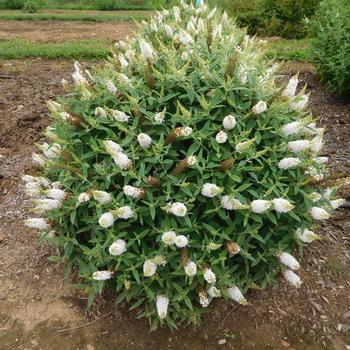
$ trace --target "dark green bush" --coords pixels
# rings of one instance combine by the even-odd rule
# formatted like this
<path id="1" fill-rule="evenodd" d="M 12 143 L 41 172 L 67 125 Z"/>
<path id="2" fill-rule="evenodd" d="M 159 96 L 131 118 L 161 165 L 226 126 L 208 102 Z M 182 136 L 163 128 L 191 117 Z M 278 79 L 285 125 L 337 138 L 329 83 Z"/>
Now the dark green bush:
<path id="1" fill-rule="evenodd" d="M 23 8 L 26 12 L 33 13 L 37 13 L 40 8 L 40 7 L 39 3 L 35 1 L 30 0 L 25 2 Z"/>
<path id="2" fill-rule="evenodd" d="M 4 0 L 0 2 L 0 8 L 7 9 L 15 10 L 22 9 L 23 9 L 24 5 L 24 0 Z"/>
<path id="3" fill-rule="evenodd" d="M 247 27 L 249 33 L 270 36 L 276 35 L 288 38 L 300 38 L 306 35 L 306 24 L 317 8 L 319 0 L 242 0 L 211 0 L 211 3 L 224 8 L 228 13 L 237 18 L 237 21 L 240 26 Z"/>
<path id="4" fill-rule="evenodd" d="M 320 7 L 311 25 L 312 34 L 315 35 L 312 46 L 312 52 L 313 58 L 317 66 L 317 73 L 321 80 L 333 91 L 340 96 L 350 94 L 350 2 L 347 0 L 325 0 L 321 2 Z"/>

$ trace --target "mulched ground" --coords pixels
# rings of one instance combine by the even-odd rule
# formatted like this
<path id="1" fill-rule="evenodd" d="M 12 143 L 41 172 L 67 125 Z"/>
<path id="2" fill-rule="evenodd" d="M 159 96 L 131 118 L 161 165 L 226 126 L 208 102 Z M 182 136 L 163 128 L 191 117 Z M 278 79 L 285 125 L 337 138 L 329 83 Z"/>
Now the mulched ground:
<path id="1" fill-rule="evenodd" d="M 106 40 L 115 42 L 131 34 L 135 27 L 134 22 L 104 22 L 100 23 L 90 22 L 68 21 L 39 21 L 35 20 L 19 21 L 14 20 L 8 21 L 4 20 L 0 20 L 0 40 L 19 39 L 42 42 L 64 42 L 68 40 L 79 40 L 100 39 L 106 41 Z"/>
<path id="2" fill-rule="evenodd" d="M 69 79 L 73 62 L 61 61 L 38 60 L 10 61 L 0 63 L 0 73 L 13 77 L 0 80 L 0 278 L 0 350 L 21 349 L 84 349 L 88 350 L 131 349 L 238 349 L 242 350 L 271 349 L 307 350 L 326 349 L 346 349 L 345 344 L 350 345 L 349 249 L 350 245 L 350 225 L 349 210 L 342 209 L 318 231 L 325 239 L 309 246 L 301 262 L 303 285 L 299 290 L 290 288 L 281 278 L 279 284 L 262 292 L 251 292 L 248 296 L 250 302 L 248 306 L 241 307 L 229 302 L 217 301 L 206 316 L 200 327 L 189 326 L 172 333 L 164 328 L 150 334 L 145 320 L 137 320 L 134 313 L 124 307 L 114 308 L 110 295 L 106 295 L 96 303 L 90 313 L 85 312 L 85 298 L 73 290 L 70 283 L 63 283 L 63 270 L 46 260 L 52 251 L 50 247 L 38 244 L 36 233 L 22 226 L 22 219 L 28 216 L 27 208 L 28 202 L 23 195 L 19 176 L 31 168 L 30 155 L 34 150 L 33 143 L 41 140 L 40 132 L 49 124 L 45 101 L 63 93 L 60 83 L 62 78 Z M 332 173 L 350 175 L 350 102 L 337 101 L 315 78 L 313 67 L 309 65 L 290 64 L 282 69 L 288 77 L 300 70 L 300 79 L 311 91 L 311 108 L 314 114 L 320 117 L 319 124 L 327 128 L 325 153 L 329 156 Z M 59 332 L 67 327 L 79 327 L 69 331 Z M 349 188 L 344 188 L 343 195 L 349 196 Z M 91 65 L 85 61 L 84 66 Z"/>

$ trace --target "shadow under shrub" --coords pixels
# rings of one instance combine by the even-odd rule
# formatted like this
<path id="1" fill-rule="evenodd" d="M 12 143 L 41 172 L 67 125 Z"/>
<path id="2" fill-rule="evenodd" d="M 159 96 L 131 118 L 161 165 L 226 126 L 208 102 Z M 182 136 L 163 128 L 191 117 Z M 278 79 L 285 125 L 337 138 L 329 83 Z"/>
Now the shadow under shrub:
<path id="1" fill-rule="evenodd" d="M 347 0 L 325 0 L 320 3 L 320 8 L 315 17 L 311 25 L 311 33 L 314 37 L 312 44 L 312 57 L 317 67 L 317 73 L 321 81 L 326 84 L 329 88 L 339 96 L 350 95 L 350 2 Z"/>

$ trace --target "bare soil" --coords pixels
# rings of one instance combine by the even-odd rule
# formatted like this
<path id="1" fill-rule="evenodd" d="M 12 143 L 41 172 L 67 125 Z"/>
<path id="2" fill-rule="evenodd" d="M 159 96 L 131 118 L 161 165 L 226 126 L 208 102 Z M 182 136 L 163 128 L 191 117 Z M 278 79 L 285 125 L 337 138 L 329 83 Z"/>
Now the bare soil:
<path id="1" fill-rule="evenodd" d="M 216 301 L 199 327 L 186 326 L 173 333 L 164 328 L 149 334 L 146 320 L 137 320 L 135 311 L 129 311 L 125 305 L 118 307 L 113 306 L 113 295 L 107 293 L 97 301 L 90 312 L 86 312 L 86 298 L 71 286 L 78 280 L 63 282 L 63 269 L 46 260 L 52 253 L 52 248 L 38 243 L 37 233 L 23 226 L 22 220 L 31 214 L 27 211 L 28 202 L 23 193 L 20 175 L 31 170 L 30 154 L 35 148 L 32 143 L 42 140 L 41 131 L 49 124 L 45 101 L 63 93 L 60 82 L 62 78 L 69 79 L 73 62 L 35 59 L 26 61 L 7 61 L 0 63 L 0 73 L 12 77 L 8 79 L 0 79 L 0 286 L 0 350 L 54 350 L 77 349 L 92 350 L 133 349 L 190 349 L 283 350 L 314 350 L 327 349 L 344 350 L 350 345 L 350 320 L 349 269 L 350 225 L 349 210 L 342 209 L 318 231 L 325 239 L 309 246 L 302 261 L 301 276 L 304 282 L 299 290 L 291 288 L 281 279 L 278 284 L 261 292 L 251 292 L 248 296 L 250 304 L 244 308 L 231 302 Z M 312 65 L 291 65 L 285 66 L 283 70 L 287 77 L 301 69 L 300 78 L 311 89 L 311 108 L 314 114 L 320 117 L 320 124 L 327 127 L 327 148 L 324 152 L 330 157 L 332 172 L 350 174 L 350 102 L 337 101 L 315 78 Z M 348 188 L 344 188 L 343 195 L 350 197 Z M 89 67 L 90 62 L 83 62 L 84 67 Z"/>
<path id="2" fill-rule="evenodd" d="M 93 22 L 65 21 L 10 21 L 0 20 L 0 40 L 6 40 L 18 38 L 31 41 L 50 42 L 64 42 L 68 40 L 76 40 L 101 39 L 105 40 L 116 41 L 126 37 L 128 35 L 130 35 L 135 27 L 133 22 L 107 22 L 97 23 Z"/>

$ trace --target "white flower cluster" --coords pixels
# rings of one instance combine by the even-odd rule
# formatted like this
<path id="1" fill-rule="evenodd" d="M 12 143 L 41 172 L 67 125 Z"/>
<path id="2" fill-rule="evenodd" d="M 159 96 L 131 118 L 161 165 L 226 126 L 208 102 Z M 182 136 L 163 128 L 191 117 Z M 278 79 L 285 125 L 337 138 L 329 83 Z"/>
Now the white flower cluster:
<path id="1" fill-rule="evenodd" d="M 179 248 L 183 248 L 187 246 L 188 244 L 188 239 L 186 236 L 182 235 L 176 235 L 176 232 L 174 231 L 167 231 L 162 234 L 162 240 L 164 244 L 168 246 L 176 244 L 175 245 Z"/>

